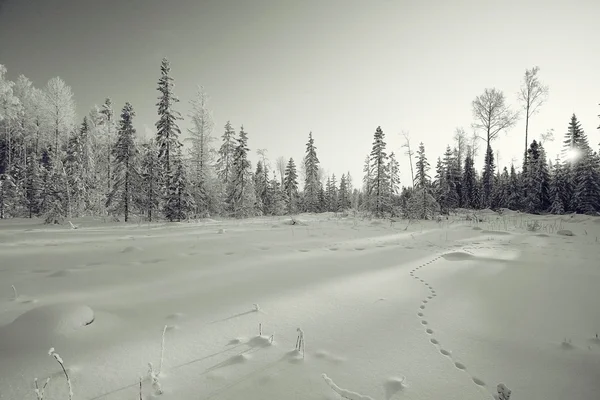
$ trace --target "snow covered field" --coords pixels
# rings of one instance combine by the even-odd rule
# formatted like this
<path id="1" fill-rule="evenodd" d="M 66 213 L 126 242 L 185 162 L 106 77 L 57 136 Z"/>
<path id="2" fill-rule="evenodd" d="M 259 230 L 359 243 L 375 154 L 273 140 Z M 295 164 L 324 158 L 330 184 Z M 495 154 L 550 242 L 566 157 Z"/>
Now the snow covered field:
<path id="1" fill-rule="evenodd" d="M 512 213 L 504 217 L 488 212 L 479 224 L 456 216 L 438 223 L 433 221 L 413 223 L 337 218 L 331 214 L 299 216 L 302 225 L 289 226 L 289 218 L 260 218 L 238 221 L 206 221 L 166 225 L 108 224 L 88 219 L 74 221 L 81 228 L 49 227 L 32 220 L 0 220 L 0 399 L 17 400 L 35 399 L 33 379 L 52 378 L 46 390 L 46 400 L 67 399 L 68 389 L 61 368 L 47 352 L 53 346 L 62 358 L 73 383 L 74 399 L 139 399 L 139 377 L 144 376 L 144 400 L 154 395 L 147 375 L 149 361 L 159 367 L 163 327 L 167 325 L 161 378 L 163 400 L 206 399 L 340 399 L 322 375 L 326 374 L 332 385 L 376 399 L 466 400 L 490 398 L 501 381 L 512 390 L 512 400 L 591 400 L 600 397 L 600 289 L 600 218 L 581 216 L 534 216 Z M 295 350 L 298 327 L 304 331 L 305 356 Z M 538 219 L 540 230 L 525 230 L 526 222 Z M 557 235 L 558 228 L 571 230 L 574 236 Z"/>

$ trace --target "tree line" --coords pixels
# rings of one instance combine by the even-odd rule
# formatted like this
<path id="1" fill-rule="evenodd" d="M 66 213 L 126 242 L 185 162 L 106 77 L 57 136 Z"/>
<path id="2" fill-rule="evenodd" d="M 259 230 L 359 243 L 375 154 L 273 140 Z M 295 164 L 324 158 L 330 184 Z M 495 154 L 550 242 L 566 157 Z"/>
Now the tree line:
<path id="1" fill-rule="evenodd" d="M 111 99 L 107 98 L 101 106 L 94 106 L 77 127 L 74 96 L 70 88 L 58 77 L 50 80 L 44 89 L 37 89 L 23 74 L 13 83 L 6 78 L 6 68 L 0 64 L 0 217 L 43 217 L 46 223 L 61 223 L 64 219 L 88 215 L 108 215 L 117 220 L 129 221 L 134 216 L 149 221 L 163 219 L 174 221 L 218 215 L 240 218 L 262 215 L 280 215 L 304 212 L 338 212 L 352 209 L 366 211 L 377 217 L 430 218 L 457 208 L 507 208 L 535 213 L 600 212 L 600 156 L 592 149 L 577 117 L 573 114 L 564 138 L 562 156 L 553 161 L 548 159 L 543 141 L 551 139 L 551 135 L 528 142 L 529 120 L 545 102 L 549 89 L 538 80 L 539 68 L 527 69 L 519 95 L 523 112 L 514 111 L 507 105 L 503 92 L 488 88 L 472 102 L 475 136 L 468 139 L 463 128 L 456 129 L 454 142 L 436 162 L 433 177 L 423 142 L 414 153 L 407 132 L 404 147 L 409 158 L 412 182 L 401 187 L 399 163 L 395 152 L 387 153 L 384 133 L 380 126 L 375 130 L 372 148 L 364 163 L 362 185 L 355 188 L 350 174 L 324 176 L 312 132 L 308 133 L 305 154 L 298 167 L 293 158 L 286 160 L 280 157 L 273 168 L 264 149 L 256 150 L 260 157 L 254 169 L 249 160 L 249 134 L 242 125 L 237 132 L 229 120 L 224 127 L 220 145 L 215 145 L 214 126 L 205 91 L 201 85 L 190 105 L 189 120 L 192 126 L 184 140 L 178 123 L 183 119 L 178 110 L 169 60 L 163 58 L 157 83 L 158 93 L 156 135 L 147 139 L 139 137 L 134 126 L 135 108 L 127 102 L 116 116 Z M 525 118 L 525 145 L 522 168 L 496 169 L 492 144 L 500 133 L 513 127 L 522 114 Z M 486 143 L 483 169 L 480 174 L 473 166 L 481 139 Z M 184 152 L 183 140 L 191 142 Z"/>

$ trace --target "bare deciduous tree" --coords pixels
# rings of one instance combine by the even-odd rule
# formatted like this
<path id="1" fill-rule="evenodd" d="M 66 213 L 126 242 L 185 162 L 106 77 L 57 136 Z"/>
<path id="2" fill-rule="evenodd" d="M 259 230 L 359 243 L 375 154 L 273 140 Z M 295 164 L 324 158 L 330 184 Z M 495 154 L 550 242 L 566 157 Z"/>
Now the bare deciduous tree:
<path id="1" fill-rule="evenodd" d="M 475 120 L 473 127 L 477 130 L 484 130 L 487 147 L 490 147 L 490 143 L 498 136 L 501 131 L 510 129 L 515 125 L 520 113 L 512 111 L 506 103 L 503 92 L 494 88 L 490 89 L 486 88 L 483 94 L 475 98 L 472 103 L 473 109 L 473 116 Z"/>
<path id="2" fill-rule="evenodd" d="M 461 127 L 457 127 L 455 130 L 454 140 L 456 141 L 457 157 L 459 168 L 462 168 L 463 163 L 465 155 L 467 144 L 467 138 L 465 130 Z"/>
<path id="3" fill-rule="evenodd" d="M 544 104 L 548 97 L 549 88 L 541 83 L 538 78 L 539 67 L 537 65 L 531 69 L 526 70 L 522 85 L 518 94 L 518 98 L 522 105 L 522 107 L 525 112 L 525 157 L 527 157 L 527 150 L 529 146 L 528 140 L 529 120 L 538 110 L 540 106 Z"/>
<path id="4" fill-rule="evenodd" d="M 405 142 L 402 146 L 402 147 L 407 149 L 404 155 L 408 155 L 409 157 L 410 166 L 411 170 L 411 182 L 414 182 L 414 173 L 413 166 L 412 157 L 414 153 L 411 149 L 410 142 L 409 132 L 407 131 L 403 131 L 402 134 L 405 140 Z"/>
<path id="5" fill-rule="evenodd" d="M 284 156 L 280 156 L 276 161 L 276 167 L 280 175 L 281 183 L 282 186 L 284 182 L 285 170 L 287 165 L 287 161 Z"/>

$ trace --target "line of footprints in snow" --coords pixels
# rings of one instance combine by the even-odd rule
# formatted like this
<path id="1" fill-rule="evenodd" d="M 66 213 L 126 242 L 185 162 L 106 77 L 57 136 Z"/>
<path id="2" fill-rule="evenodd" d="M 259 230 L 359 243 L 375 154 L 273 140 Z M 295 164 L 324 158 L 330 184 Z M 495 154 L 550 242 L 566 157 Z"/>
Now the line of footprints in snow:
<path id="1" fill-rule="evenodd" d="M 472 375 L 467 371 L 467 367 L 462 363 L 453 359 L 452 352 L 442 347 L 438 340 L 433 336 L 434 332 L 429 326 L 428 322 L 425 318 L 424 310 L 426 309 L 428 303 L 437 297 L 437 292 L 428 282 L 416 275 L 417 271 L 445 256 L 442 254 L 410 271 L 410 276 L 417 280 L 426 286 L 430 293 L 430 295 L 422 301 L 417 314 L 421 321 L 421 323 L 425 328 L 426 333 L 431 336 L 430 341 L 439 351 L 443 355 L 452 360 L 456 368 L 466 373 L 477 386 L 485 388 L 486 386 L 484 381 Z M 493 398 L 500 400 L 510 400 L 511 391 L 502 383 L 496 387 L 498 394 L 494 394 Z M 473 255 L 473 253 L 463 248 L 462 251 Z"/>

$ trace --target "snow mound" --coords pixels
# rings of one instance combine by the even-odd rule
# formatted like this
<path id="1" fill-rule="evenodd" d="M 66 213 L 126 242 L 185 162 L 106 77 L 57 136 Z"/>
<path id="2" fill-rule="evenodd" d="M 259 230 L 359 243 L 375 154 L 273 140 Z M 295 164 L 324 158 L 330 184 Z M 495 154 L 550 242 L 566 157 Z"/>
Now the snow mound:
<path id="1" fill-rule="evenodd" d="M 452 253 L 447 253 L 442 256 L 445 259 L 449 261 L 460 261 L 471 260 L 475 257 L 474 256 L 465 252 L 450 252 Z"/>
<path id="2" fill-rule="evenodd" d="M 566 236 L 574 236 L 573 232 L 570 230 L 568 230 L 564 229 L 566 230 L 561 230 L 557 231 L 558 236 L 559 235 Z"/>
<path id="3" fill-rule="evenodd" d="M 133 246 L 130 246 L 126 247 L 120 252 L 124 253 L 128 253 L 141 250 L 139 247 Z"/>
<path id="4" fill-rule="evenodd" d="M 480 230 L 481 232 L 482 228 L 480 227 L 476 226 L 471 229 L 476 230 Z"/>
<path id="5" fill-rule="evenodd" d="M 266 336 L 262 335 L 264 336 L 257 336 L 248 341 L 248 345 L 252 347 L 265 347 L 270 346 L 272 345 L 272 341 L 270 336 Z"/>
<path id="6" fill-rule="evenodd" d="M 405 377 L 399 378 L 390 378 L 386 381 L 384 385 L 386 394 L 386 399 L 388 400 L 392 398 L 396 393 L 402 390 L 407 387 L 405 382 L 406 378 Z"/>
<path id="7" fill-rule="evenodd" d="M 60 335 L 66 335 L 93 323 L 95 316 L 93 310 L 89 307 L 85 305 L 64 304 L 41 306 L 28 311 L 18 317 L 5 328 L 14 333 L 26 335 L 30 335 L 35 332 L 40 333 Z"/>

